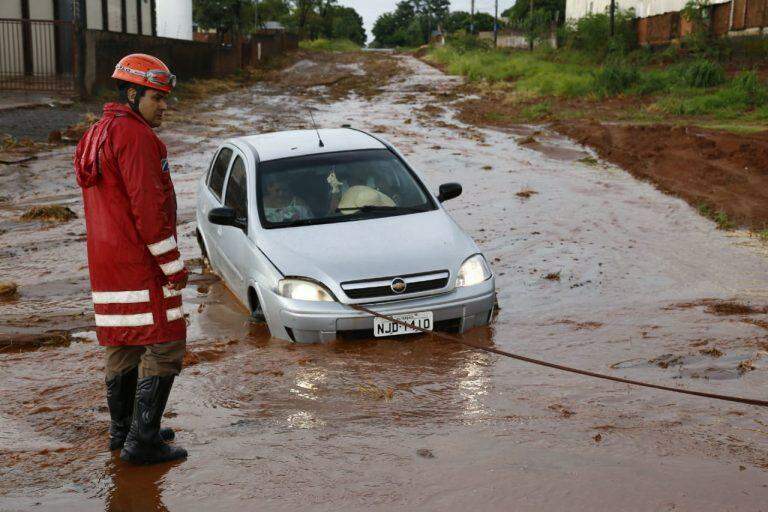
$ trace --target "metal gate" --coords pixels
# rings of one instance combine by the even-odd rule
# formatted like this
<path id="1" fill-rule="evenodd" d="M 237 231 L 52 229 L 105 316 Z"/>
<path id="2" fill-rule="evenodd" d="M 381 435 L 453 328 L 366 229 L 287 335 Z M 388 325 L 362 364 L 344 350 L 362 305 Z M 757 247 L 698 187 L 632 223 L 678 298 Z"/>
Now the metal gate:
<path id="1" fill-rule="evenodd" d="M 48 20 L 10 19 L 0 18 L 0 89 L 13 89 L 47 91 L 75 91 L 77 40 L 74 21 Z"/>

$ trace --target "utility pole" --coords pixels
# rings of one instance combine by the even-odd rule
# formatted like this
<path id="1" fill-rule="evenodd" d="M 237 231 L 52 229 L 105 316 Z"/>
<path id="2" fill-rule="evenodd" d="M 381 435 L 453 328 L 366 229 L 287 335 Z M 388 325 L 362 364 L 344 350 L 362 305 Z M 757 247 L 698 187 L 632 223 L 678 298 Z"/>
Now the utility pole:
<path id="1" fill-rule="evenodd" d="M 475 0 L 471 0 L 471 9 L 470 30 L 470 34 L 474 34 L 475 30 L 475 22 L 474 24 L 475 18 Z"/>
<path id="2" fill-rule="evenodd" d="M 495 4 L 494 25 L 494 47 L 498 47 L 498 0 L 495 0 Z"/>
<path id="3" fill-rule="evenodd" d="M 76 49 L 75 74 L 76 86 L 80 99 L 84 99 L 88 96 L 88 92 L 86 84 L 86 44 L 85 31 L 87 27 L 86 22 L 86 17 L 87 13 L 85 0 L 78 0 L 75 5 L 76 10 L 75 16 Z"/>
<path id="4" fill-rule="evenodd" d="M 615 33 L 615 0 L 611 0 L 610 7 L 610 36 L 613 37 Z"/>
<path id="5" fill-rule="evenodd" d="M 534 25 L 533 12 L 534 0 L 530 0 L 529 5 L 529 51 L 533 52 L 534 46 Z"/>

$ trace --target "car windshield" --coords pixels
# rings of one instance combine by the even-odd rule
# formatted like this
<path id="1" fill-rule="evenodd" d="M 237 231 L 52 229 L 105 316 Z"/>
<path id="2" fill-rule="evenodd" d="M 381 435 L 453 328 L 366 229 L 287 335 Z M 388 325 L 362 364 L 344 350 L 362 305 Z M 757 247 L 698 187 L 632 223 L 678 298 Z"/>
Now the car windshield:
<path id="1" fill-rule="evenodd" d="M 436 208 L 423 186 L 401 160 L 388 149 L 377 149 L 321 154 L 264 162 L 259 164 L 257 191 L 259 214 L 264 228 L 275 228 L 347 221 L 428 211 Z"/>

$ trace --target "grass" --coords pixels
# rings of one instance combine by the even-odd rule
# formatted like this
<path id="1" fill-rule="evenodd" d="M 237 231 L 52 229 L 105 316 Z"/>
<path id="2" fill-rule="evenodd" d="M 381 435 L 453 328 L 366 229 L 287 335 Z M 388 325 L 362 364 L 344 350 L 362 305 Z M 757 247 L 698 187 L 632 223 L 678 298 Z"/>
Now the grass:
<path id="1" fill-rule="evenodd" d="M 522 120 L 540 120 L 546 117 L 563 118 L 562 108 L 575 100 L 594 102 L 609 98 L 620 97 L 635 101 L 635 105 L 614 109 L 615 114 L 624 119 L 655 117 L 663 119 L 700 117 L 702 122 L 730 122 L 734 130 L 748 132 L 755 126 L 768 121 L 768 88 L 755 71 L 746 70 L 729 78 L 720 64 L 700 57 L 686 60 L 681 57 L 671 63 L 639 58 L 635 56 L 611 57 L 602 65 L 583 52 L 568 49 L 527 51 L 474 49 L 466 50 L 449 46 L 431 48 L 425 59 L 442 66 L 451 74 L 465 76 L 468 81 L 493 90 L 505 89 L 507 102 L 525 105 L 520 113 Z M 578 110 L 573 112 L 576 117 L 580 117 Z M 557 100 L 557 109 L 554 104 L 550 100 Z M 538 98 L 538 103 L 528 105 Z M 638 110 L 637 103 L 644 107 Z"/>
<path id="2" fill-rule="evenodd" d="M 735 228 L 736 224 L 728 216 L 724 211 L 715 211 L 707 204 L 702 203 L 697 206 L 699 214 L 712 220 L 717 224 L 718 229 L 725 230 L 730 230 Z"/>
<path id="3" fill-rule="evenodd" d="M 470 82 L 509 82 L 514 84 L 512 89 L 523 92 L 528 96 L 541 96 L 578 97 L 586 95 L 593 90 L 594 79 L 589 71 L 598 67 L 575 63 L 546 61 L 543 53 L 513 52 L 476 50 L 461 53 L 448 46 L 433 49 L 427 57 L 430 61 L 443 65 L 450 74 L 466 76 Z"/>
<path id="4" fill-rule="evenodd" d="M 336 39 L 332 40 L 320 38 L 320 39 L 300 41 L 299 45 L 302 50 L 313 51 L 340 52 L 351 52 L 358 51 L 362 48 L 348 39 Z"/>

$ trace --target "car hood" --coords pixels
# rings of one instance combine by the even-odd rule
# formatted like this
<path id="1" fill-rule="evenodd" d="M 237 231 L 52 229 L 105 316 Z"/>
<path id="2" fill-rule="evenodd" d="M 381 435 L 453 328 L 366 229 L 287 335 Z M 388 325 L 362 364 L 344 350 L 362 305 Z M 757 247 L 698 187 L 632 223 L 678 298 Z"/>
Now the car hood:
<path id="1" fill-rule="evenodd" d="M 308 277 L 317 280 L 338 291 L 337 284 L 348 281 L 395 276 L 440 270 L 449 270 L 454 277 L 464 259 L 478 251 L 474 243 L 442 209 L 428 212 L 310 226 L 262 230 L 258 242 L 259 247 L 283 275 Z"/>

